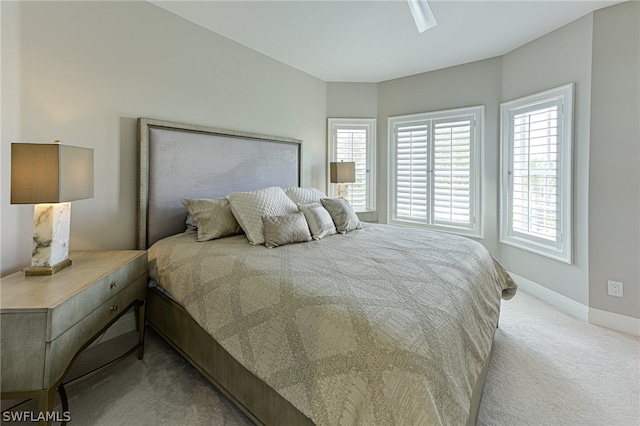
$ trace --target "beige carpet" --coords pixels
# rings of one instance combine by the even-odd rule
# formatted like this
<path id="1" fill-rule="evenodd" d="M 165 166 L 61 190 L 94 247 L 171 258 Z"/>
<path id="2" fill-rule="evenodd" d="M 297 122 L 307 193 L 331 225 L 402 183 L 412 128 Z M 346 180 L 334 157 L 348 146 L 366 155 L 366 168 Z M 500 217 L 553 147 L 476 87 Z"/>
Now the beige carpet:
<path id="1" fill-rule="evenodd" d="M 484 426 L 501 425 L 640 426 L 640 338 L 592 325 L 573 318 L 521 291 L 510 301 L 503 302 L 499 329 L 496 333 L 495 344 L 477 424 Z"/>
<path id="2" fill-rule="evenodd" d="M 503 302 L 500 326 L 496 333 L 494 351 L 479 413 L 478 426 L 554 425 L 640 426 L 640 338 L 597 327 L 572 318 L 521 291 L 513 300 Z M 130 357 L 112 369 L 68 389 L 72 425 L 248 425 L 253 424 L 220 394 L 187 363 L 153 332 L 148 332 L 145 356 L 142 362 Z"/>

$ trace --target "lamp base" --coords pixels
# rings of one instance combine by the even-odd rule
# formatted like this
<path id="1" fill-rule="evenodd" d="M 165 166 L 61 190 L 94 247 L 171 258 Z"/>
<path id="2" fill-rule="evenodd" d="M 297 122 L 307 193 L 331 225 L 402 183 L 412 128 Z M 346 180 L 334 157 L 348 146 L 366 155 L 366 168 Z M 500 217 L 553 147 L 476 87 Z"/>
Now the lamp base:
<path id="1" fill-rule="evenodd" d="M 64 269 L 69 266 L 71 266 L 72 262 L 70 259 L 66 259 L 57 264 L 49 267 L 32 267 L 25 269 L 25 276 L 35 276 L 52 275 Z"/>
<path id="2" fill-rule="evenodd" d="M 338 198 L 348 199 L 348 183 L 338 183 L 337 186 L 337 194 Z"/>
<path id="3" fill-rule="evenodd" d="M 71 264 L 68 258 L 69 250 L 70 218 L 70 202 L 63 203 L 35 204 L 34 211 L 33 234 L 31 268 L 27 269 L 34 272 L 26 275 L 51 275 Z"/>

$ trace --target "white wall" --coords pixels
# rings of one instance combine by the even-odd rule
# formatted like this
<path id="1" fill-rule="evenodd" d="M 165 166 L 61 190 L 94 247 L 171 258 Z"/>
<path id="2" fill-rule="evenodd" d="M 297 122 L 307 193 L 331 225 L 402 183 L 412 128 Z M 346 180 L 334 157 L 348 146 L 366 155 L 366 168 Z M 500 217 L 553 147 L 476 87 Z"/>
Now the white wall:
<path id="1" fill-rule="evenodd" d="M 640 100 L 640 2 L 628 2 L 621 5 L 604 9 L 594 14 L 591 110 L 591 144 L 589 174 L 589 253 L 590 307 L 640 319 Z M 624 285 L 624 298 L 618 298 L 607 295 L 607 280 L 621 281 Z"/>
<path id="2" fill-rule="evenodd" d="M 3 276 L 29 265 L 31 245 L 32 206 L 10 205 L 10 142 L 51 142 L 57 138 L 67 144 L 93 148 L 95 159 L 95 194 L 93 199 L 74 202 L 72 206 L 71 249 L 122 249 L 135 247 L 136 194 L 136 117 L 146 117 L 303 139 L 303 184 L 326 189 L 326 83 L 199 27 L 147 2 L 0 2 L 2 25 L 2 56 L 1 233 L 1 272 Z"/>
<path id="3" fill-rule="evenodd" d="M 499 258 L 508 270 L 546 287 L 581 304 L 588 306 L 588 289 L 589 285 L 588 266 L 588 234 L 589 162 L 591 87 L 592 26 L 594 15 L 590 14 L 509 53 L 503 56 L 502 87 L 502 101 L 507 101 L 563 85 L 571 82 L 575 83 L 574 113 L 573 166 L 573 227 L 574 239 L 573 243 L 574 263 L 569 265 L 513 247 L 504 245 Z"/>
<path id="4" fill-rule="evenodd" d="M 332 118 L 376 118 L 377 114 L 378 98 L 377 99 L 378 87 L 377 83 L 350 83 L 330 82 L 327 86 L 327 117 Z"/>

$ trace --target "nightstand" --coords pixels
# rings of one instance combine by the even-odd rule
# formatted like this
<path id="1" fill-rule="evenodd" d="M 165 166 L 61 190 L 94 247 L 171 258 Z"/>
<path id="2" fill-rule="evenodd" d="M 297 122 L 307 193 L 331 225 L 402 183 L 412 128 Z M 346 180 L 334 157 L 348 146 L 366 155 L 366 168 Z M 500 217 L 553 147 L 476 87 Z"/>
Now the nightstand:
<path id="1" fill-rule="evenodd" d="M 74 251 L 70 253 L 71 266 L 53 275 L 45 276 L 26 276 L 22 271 L 2 278 L 0 284 L 1 346 L 1 398 L 6 399 L 37 398 L 40 419 L 53 413 L 55 392 L 59 392 L 64 412 L 69 411 L 64 388 L 64 377 L 76 357 L 132 307 L 136 310 L 138 333 L 138 343 L 122 357 L 110 362 L 108 366 L 137 351 L 139 360 L 143 355 L 144 331 L 144 305 L 147 289 L 147 252 L 137 250 L 115 250 L 110 251 Z M 51 423 L 49 418 L 40 423 Z"/>

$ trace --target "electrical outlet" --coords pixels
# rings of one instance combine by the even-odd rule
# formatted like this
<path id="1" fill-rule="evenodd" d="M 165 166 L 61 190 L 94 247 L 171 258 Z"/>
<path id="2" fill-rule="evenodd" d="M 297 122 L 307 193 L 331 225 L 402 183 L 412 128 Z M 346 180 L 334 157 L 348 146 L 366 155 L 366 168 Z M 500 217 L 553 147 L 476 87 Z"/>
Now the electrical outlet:
<path id="1" fill-rule="evenodd" d="M 617 297 L 623 297 L 623 284 L 624 283 L 615 281 L 609 280 L 608 281 L 608 295 L 614 296 Z"/>

